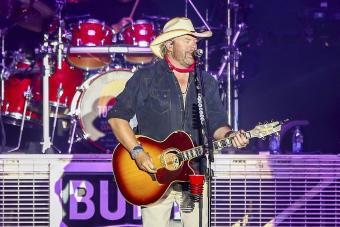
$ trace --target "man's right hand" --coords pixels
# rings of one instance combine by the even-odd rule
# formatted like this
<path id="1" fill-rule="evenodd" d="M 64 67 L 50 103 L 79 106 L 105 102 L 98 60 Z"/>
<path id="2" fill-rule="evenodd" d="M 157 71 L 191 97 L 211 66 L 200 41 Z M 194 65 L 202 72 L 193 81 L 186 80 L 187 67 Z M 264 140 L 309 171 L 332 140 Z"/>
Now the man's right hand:
<path id="1" fill-rule="evenodd" d="M 144 151 L 141 151 L 143 152 L 138 153 L 135 159 L 137 166 L 142 170 L 151 173 L 155 173 L 157 172 L 152 160 L 149 154 Z"/>

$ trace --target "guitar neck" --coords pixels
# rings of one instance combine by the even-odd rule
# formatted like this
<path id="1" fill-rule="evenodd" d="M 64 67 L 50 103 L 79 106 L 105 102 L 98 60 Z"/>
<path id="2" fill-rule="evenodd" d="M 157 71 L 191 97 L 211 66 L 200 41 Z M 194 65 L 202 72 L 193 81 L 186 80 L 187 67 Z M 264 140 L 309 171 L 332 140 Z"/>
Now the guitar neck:
<path id="1" fill-rule="evenodd" d="M 191 149 L 185 151 L 178 154 L 180 159 L 183 161 L 185 161 L 204 155 L 203 146 L 198 146 Z M 234 137 L 229 137 L 213 141 L 213 148 L 214 150 L 218 150 L 222 149 L 226 147 L 232 147 L 232 138 Z M 248 131 L 244 133 L 247 139 L 253 138 L 251 131 Z"/>

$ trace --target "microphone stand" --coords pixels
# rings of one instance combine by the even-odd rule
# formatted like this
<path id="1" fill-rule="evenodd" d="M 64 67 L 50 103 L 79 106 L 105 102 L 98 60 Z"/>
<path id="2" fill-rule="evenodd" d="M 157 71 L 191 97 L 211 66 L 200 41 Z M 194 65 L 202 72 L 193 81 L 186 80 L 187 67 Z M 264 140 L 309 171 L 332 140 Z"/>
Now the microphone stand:
<path id="1" fill-rule="evenodd" d="M 200 68 L 201 63 L 200 60 L 200 56 L 196 56 L 195 73 L 194 72 L 195 79 L 195 83 L 197 94 L 198 110 L 200 122 L 201 130 L 200 138 L 203 143 L 203 152 L 207 157 L 207 173 L 206 171 L 207 179 L 207 184 L 208 186 L 207 191 L 208 205 L 207 209 L 208 215 L 208 226 L 212 225 L 211 224 L 210 204 L 211 202 L 210 196 L 211 192 L 211 183 L 212 175 L 211 166 L 211 162 L 214 162 L 213 149 L 213 143 L 212 136 L 209 132 L 209 123 L 206 109 L 205 100 L 205 93 L 202 75 L 202 72 Z M 199 203 L 199 210 L 200 224 L 202 224 L 202 202 L 200 198 Z"/>

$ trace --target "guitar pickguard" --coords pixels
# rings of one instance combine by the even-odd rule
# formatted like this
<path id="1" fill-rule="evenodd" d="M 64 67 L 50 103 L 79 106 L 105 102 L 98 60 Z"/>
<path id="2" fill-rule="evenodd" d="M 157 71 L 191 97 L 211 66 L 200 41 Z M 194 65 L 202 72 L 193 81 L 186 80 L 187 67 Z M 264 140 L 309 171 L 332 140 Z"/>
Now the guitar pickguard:
<path id="1" fill-rule="evenodd" d="M 169 148 L 162 153 L 160 157 L 160 161 L 162 165 L 162 167 L 170 171 L 172 171 L 176 170 L 180 168 L 182 164 L 182 162 L 179 158 L 178 155 L 180 152 L 178 149 L 174 148 Z"/>

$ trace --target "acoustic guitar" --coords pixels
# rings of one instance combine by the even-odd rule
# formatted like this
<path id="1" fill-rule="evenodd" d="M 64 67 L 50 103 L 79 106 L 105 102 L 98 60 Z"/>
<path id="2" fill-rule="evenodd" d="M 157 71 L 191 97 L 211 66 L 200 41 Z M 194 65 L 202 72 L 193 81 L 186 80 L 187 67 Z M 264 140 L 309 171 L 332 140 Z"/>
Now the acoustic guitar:
<path id="1" fill-rule="evenodd" d="M 167 189 L 175 182 L 185 182 L 189 181 L 189 176 L 196 173 L 190 165 L 190 160 L 205 154 L 202 146 L 194 147 L 193 142 L 188 134 L 182 131 L 175 131 L 168 136 L 164 141 L 157 141 L 145 136 L 137 136 L 137 140 L 143 147 L 145 151 L 149 153 L 154 163 L 157 170 L 155 174 L 148 173 L 139 169 L 129 153 L 122 144 L 118 144 L 114 150 L 112 160 L 113 171 L 117 185 L 121 193 L 129 203 L 141 206 L 153 204 L 159 202 L 166 193 Z M 261 138 L 280 131 L 282 123 L 276 121 L 270 123 L 259 125 L 249 131 L 245 132 L 246 138 Z M 213 141 L 214 151 L 227 147 L 232 147 L 231 137 Z"/>

